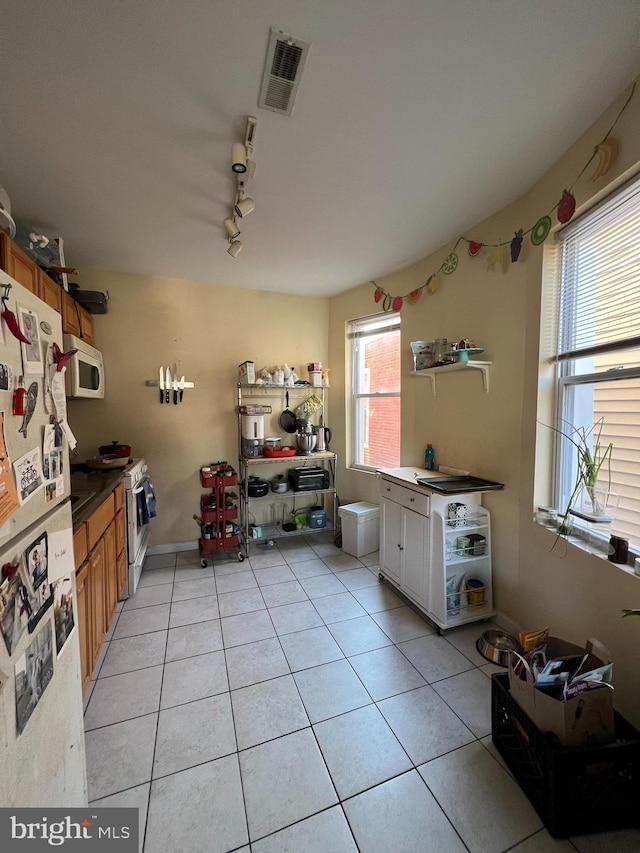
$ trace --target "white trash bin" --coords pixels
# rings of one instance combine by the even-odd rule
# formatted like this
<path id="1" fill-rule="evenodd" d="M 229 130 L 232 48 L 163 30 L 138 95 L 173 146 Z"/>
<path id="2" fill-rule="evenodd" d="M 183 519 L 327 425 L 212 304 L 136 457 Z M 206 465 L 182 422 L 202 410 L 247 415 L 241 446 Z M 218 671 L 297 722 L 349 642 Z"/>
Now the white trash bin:
<path id="1" fill-rule="evenodd" d="M 378 550 L 379 546 L 379 506 L 366 502 L 359 502 L 339 507 L 338 512 L 341 519 L 343 551 L 353 556 L 360 557 Z"/>

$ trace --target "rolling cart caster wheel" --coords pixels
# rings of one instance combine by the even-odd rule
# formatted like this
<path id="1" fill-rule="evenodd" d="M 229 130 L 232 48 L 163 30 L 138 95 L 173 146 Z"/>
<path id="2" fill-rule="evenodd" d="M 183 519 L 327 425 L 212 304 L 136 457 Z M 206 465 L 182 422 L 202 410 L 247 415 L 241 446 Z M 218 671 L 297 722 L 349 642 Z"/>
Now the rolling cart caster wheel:
<path id="1" fill-rule="evenodd" d="M 207 563 L 206 559 L 202 558 L 200 561 L 200 564 L 202 568 L 206 568 L 207 564 Z"/>
<path id="2" fill-rule="evenodd" d="M 240 553 L 239 555 L 238 553 L 238 560 L 239 562 L 243 562 L 245 559 L 245 558 L 244 554 Z"/>

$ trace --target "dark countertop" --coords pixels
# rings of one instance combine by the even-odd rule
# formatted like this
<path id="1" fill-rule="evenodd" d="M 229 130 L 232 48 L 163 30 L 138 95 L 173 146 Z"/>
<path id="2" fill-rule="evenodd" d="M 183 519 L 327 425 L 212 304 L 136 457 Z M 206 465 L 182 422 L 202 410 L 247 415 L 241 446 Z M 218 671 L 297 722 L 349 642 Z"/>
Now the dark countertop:
<path id="1" fill-rule="evenodd" d="M 79 527 L 114 489 L 122 479 L 122 470 L 86 473 L 72 473 L 71 478 L 72 516 L 74 530 Z"/>

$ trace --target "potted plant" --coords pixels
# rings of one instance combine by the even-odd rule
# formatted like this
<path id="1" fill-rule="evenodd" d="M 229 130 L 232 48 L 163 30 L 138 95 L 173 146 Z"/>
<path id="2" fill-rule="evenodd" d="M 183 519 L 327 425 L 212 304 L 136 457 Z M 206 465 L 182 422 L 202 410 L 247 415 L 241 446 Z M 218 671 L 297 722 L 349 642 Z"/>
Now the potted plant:
<path id="1" fill-rule="evenodd" d="M 558 535 L 567 535 L 569 528 L 568 524 L 569 514 L 582 492 L 586 493 L 590 501 L 593 515 L 602 515 L 606 509 L 611 483 L 611 458 L 614 445 L 610 442 L 603 448 L 601 437 L 604 419 L 600 418 L 592 427 L 575 427 L 565 421 L 566 427 L 550 427 L 573 445 L 576 450 L 576 478 L 564 513 L 558 527 Z M 598 487 L 598 479 L 603 465 L 606 465 L 607 477 L 607 486 L 603 493 Z"/>

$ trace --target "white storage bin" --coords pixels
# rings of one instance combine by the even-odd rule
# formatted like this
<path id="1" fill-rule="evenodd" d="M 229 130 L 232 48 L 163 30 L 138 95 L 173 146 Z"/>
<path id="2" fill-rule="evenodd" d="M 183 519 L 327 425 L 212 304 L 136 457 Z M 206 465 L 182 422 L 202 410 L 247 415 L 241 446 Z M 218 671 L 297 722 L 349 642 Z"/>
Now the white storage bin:
<path id="1" fill-rule="evenodd" d="M 342 529 L 342 543 L 343 551 L 353 556 L 360 557 L 378 550 L 379 546 L 379 506 L 366 502 L 359 502 L 339 507 L 338 512 L 341 519 Z"/>

